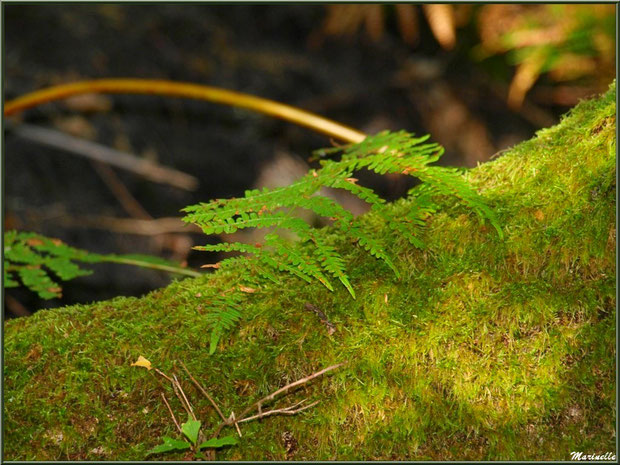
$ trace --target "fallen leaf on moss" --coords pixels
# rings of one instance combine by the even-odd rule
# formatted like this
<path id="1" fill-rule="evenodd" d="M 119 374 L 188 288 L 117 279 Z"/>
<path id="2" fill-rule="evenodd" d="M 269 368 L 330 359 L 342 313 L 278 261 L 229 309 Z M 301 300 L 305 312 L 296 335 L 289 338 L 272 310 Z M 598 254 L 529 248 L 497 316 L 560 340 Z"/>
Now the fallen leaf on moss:
<path id="1" fill-rule="evenodd" d="M 153 369 L 151 368 L 151 362 L 142 356 L 139 356 L 137 361 L 131 364 L 131 366 L 145 367 L 149 370 Z"/>

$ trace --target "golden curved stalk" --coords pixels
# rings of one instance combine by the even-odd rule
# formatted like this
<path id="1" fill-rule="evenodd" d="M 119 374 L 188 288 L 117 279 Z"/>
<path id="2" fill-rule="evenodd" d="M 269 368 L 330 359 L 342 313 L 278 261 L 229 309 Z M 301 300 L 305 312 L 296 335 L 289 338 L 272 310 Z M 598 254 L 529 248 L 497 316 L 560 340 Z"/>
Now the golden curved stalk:
<path id="1" fill-rule="evenodd" d="M 39 105 L 81 94 L 94 93 L 121 94 L 142 94 L 157 95 L 195 99 L 244 108 L 262 113 L 300 125 L 342 141 L 354 143 L 360 142 L 366 137 L 364 133 L 301 109 L 274 101 L 242 93 L 204 85 L 163 80 L 135 79 L 109 79 L 89 80 L 55 86 L 30 93 L 5 103 L 3 115 L 8 116 Z"/>

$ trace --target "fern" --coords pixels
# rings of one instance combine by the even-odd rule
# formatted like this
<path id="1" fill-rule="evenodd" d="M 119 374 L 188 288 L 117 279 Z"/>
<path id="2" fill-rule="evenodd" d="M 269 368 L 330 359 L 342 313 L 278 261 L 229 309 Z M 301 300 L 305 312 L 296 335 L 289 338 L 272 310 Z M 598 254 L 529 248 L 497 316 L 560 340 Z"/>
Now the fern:
<path id="1" fill-rule="evenodd" d="M 223 332 L 235 326 L 241 315 L 239 308 L 243 296 L 237 292 L 228 293 L 213 295 L 207 297 L 206 303 L 203 307 L 206 311 L 205 317 L 211 329 L 210 346 L 210 354 L 214 353 L 216 349 Z"/>
<path id="2" fill-rule="evenodd" d="M 319 194 L 320 188 L 327 187 L 346 190 L 369 204 L 383 218 L 390 229 L 404 237 L 414 246 L 420 248 L 424 246 L 420 236 L 425 219 L 437 209 L 432 199 L 436 195 L 452 195 L 481 217 L 491 222 L 501 236 L 501 231 L 494 215 L 481 198 L 454 169 L 431 166 L 443 153 L 443 148 L 434 143 L 427 143 L 429 136 L 415 137 L 403 131 L 392 133 L 386 131 L 366 139 L 358 144 L 322 150 L 317 153 L 322 159 L 320 169 L 312 171 L 287 187 L 246 191 L 243 198 L 222 199 L 187 207 L 184 221 L 196 224 L 207 234 L 233 233 L 245 228 L 267 228 L 272 230 L 261 247 L 237 243 L 209 245 L 196 248 L 209 251 L 235 251 L 253 254 L 263 264 L 269 268 L 291 273 L 307 282 L 317 280 L 330 290 L 334 290 L 331 280 L 338 280 L 355 299 L 355 292 L 350 282 L 343 257 L 310 225 L 295 215 L 300 209 L 309 210 L 319 216 L 331 219 L 335 227 L 372 255 L 386 264 L 398 278 L 399 273 L 393 261 L 386 252 L 386 244 L 343 207 L 331 199 Z M 409 174 L 423 181 L 422 187 L 409 192 L 413 198 L 409 212 L 402 217 L 391 217 L 384 208 L 385 201 L 371 189 L 358 185 L 352 175 L 363 168 L 380 174 L 393 173 Z M 278 234 L 279 230 L 288 230 L 294 233 L 300 243 L 309 243 L 311 247 L 300 247 Z M 324 157 L 342 152 L 341 160 L 335 161 Z"/>
<path id="3" fill-rule="evenodd" d="M 91 274 L 93 271 L 80 268 L 75 262 L 91 263 L 108 262 L 120 263 L 155 269 L 192 276 L 200 276 L 197 272 L 180 267 L 175 264 L 157 257 L 142 255 L 117 255 L 111 254 L 105 255 L 93 253 L 71 247 L 57 239 L 53 239 L 31 232 L 6 231 L 4 238 L 4 287 L 19 287 L 18 277 L 24 285 L 44 299 L 61 297 L 62 287 L 52 279 L 48 271 L 51 271 L 59 278 L 64 281 Z"/>

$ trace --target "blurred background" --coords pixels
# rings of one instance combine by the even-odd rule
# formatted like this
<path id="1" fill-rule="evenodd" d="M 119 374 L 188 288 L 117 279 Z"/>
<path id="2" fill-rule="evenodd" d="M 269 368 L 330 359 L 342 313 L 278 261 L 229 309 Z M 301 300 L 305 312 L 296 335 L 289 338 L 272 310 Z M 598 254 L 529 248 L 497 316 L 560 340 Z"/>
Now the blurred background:
<path id="1" fill-rule="evenodd" d="M 369 133 L 388 129 L 427 134 L 447 149 L 440 164 L 472 167 L 533 136 L 538 129 L 555 124 L 561 115 L 582 99 L 606 90 L 615 75 L 615 4 L 391 5 L 387 4 L 293 5 L 99 4 L 4 4 L 4 101 L 47 86 L 85 79 L 112 77 L 156 78 L 201 83 L 262 96 L 305 109 Z M 195 267 L 217 261 L 217 256 L 191 250 L 191 246 L 217 240 L 178 226 L 181 207 L 216 198 L 242 195 L 245 188 L 287 184 L 305 173 L 312 150 L 331 145 L 328 138 L 280 121 L 246 111 L 200 102 L 149 96 L 90 96 L 40 106 L 5 121 L 4 148 L 5 164 L 4 227 L 55 236 L 73 246 L 101 253 L 140 253 L 162 256 Z M 140 295 L 170 282 L 171 277 L 156 271 L 102 264 L 93 266 L 94 274 L 64 284 L 63 298 L 44 301 L 23 288 L 5 290 L 5 317 L 26 316 L 39 309 L 96 301 L 120 295 Z M 189 174 L 197 179 L 197 186 L 164 184 L 97 162 L 45 141 L 60 134 L 68 144 L 80 138 Z M 405 178 L 368 177 L 361 179 L 391 200 L 403 196 L 411 182 Z M 48 129 L 42 140 L 18 128 L 27 126 Z"/>

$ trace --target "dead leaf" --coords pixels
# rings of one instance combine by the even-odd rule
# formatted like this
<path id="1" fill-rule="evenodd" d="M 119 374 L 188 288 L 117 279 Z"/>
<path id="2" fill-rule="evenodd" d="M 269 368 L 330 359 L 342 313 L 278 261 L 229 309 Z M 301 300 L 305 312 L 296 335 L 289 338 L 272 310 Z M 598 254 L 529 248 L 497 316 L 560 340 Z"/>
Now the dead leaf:
<path id="1" fill-rule="evenodd" d="M 201 268 L 211 268 L 218 269 L 220 266 L 219 262 L 214 264 L 206 264 L 201 266 Z"/>
<path id="2" fill-rule="evenodd" d="M 137 361 L 131 364 L 131 366 L 145 367 L 149 370 L 153 369 L 151 368 L 151 362 L 144 357 L 140 355 Z"/>
<path id="3" fill-rule="evenodd" d="M 243 286 L 239 286 L 239 288 L 242 292 L 249 293 L 255 293 L 256 291 L 256 289 L 249 287 Z"/>
<path id="4" fill-rule="evenodd" d="M 542 221 L 543 220 L 545 216 L 543 212 L 540 210 L 536 210 L 534 213 L 535 218 L 540 221 Z"/>
<path id="5" fill-rule="evenodd" d="M 27 245 L 33 246 L 37 246 L 45 244 L 44 243 L 42 240 L 34 238 L 33 238 L 26 241 Z"/>

